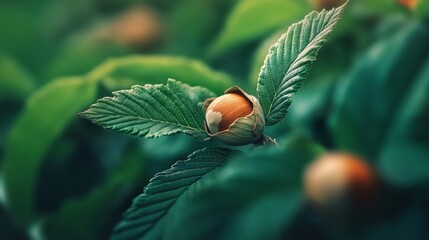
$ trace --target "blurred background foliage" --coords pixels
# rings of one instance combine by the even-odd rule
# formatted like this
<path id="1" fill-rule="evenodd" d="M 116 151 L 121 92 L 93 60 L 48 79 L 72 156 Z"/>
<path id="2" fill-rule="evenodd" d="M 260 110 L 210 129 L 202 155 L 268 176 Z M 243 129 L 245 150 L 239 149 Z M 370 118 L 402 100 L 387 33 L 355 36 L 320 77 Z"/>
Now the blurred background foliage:
<path id="1" fill-rule="evenodd" d="M 192 85 L 202 85 L 219 94 L 232 85 L 239 85 L 254 94 L 258 74 L 269 48 L 291 24 L 301 19 L 309 12 L 319 8 L 309 1 L 295 0 L 71 0 L 2 0 L 0 7 L 0 239 L 106 239 L 121 214 L 154 174 L 168 168 L 174 162 L 207 145 L 184 136 L 145 140 L 108 132 L 75 116 L 97 99 L 119 89 L 125 89 L 136 84 L 163 83 L 170 77 Z M 348 151 L 364 157 L 374 166 L 393 189 L 387 195 L 389 218 L 384 214 L 359 237 L 371 239 L 422 239 L 428 236 L 429 215 L 425 207 L 428 202 L 429 164 L 429 40 L 428 0 L 419 0 L 416 6 L 409 5 L 409 1 L 383 0 L 351 0 L 343 19 L 328 43 L 322 50 L 304 87 L 294 98 L 287 120 L 267 131 L 281 143 L 297 132 L 326 149 Z M 311 234 L 301 235 L 306 223 L 314 227 L 313 233 L 328 239 L 340 239 L 351 232 L 337 231 L 301 208 L 299 183 L 284 184 L 282 191 L 269 191 L 264 184 L 256 185 L 250 194 L 253 198 L 239 199 L 240 185 L 231 180 L 214 182 L 214 191 L 199 195 L 200 205 L 182 208 L 194 211 L 207 211 L 213 204 L 229 202 L 224 197 L 230 194 L 238 207 L 227 216 L 234 216 L 235 222 L 218 232 L 218 237 L 255 239 L 273 226 L 280 232 L 279 221 L 288 222 L 290 230 L 282 232 L 282 236 L 311 238 Z M 266 184 L 291 180 L 274 171 L 288 166 L 278 159 L 293 155 L 297 148 L 291 153 L 283 149 L 265 154 L 276 160 L 268 168 L 271 172 L 258 171 L 260 151 L 249 159 L 249 164 L 242 161 L 228 165 L 224 171 L 235 171 L 245 179 L 266 179 Z M 197 237 L 200 233 L 192 231 L 193 222 L 205 221 L 188 218 L 187 237 Z M 221 224 L 224 215 L 214 215 L 212 224 Z M 222 189 L 218 184 L 231 184 L 239 189 Z M 272 219 L 256 226 L 255 219 L 266 219 L 273 215 Z M 280 206 L 289 204 L 294 207 L 275 212 Z M 296 216 L 297 212 L 302 214 L 294 220 L 284 220 L 285 216 Z M 292 175 L 299 179 L 301 173 L 298 168 Z M 258 195 L 266 197 L 251 202 Z"/>

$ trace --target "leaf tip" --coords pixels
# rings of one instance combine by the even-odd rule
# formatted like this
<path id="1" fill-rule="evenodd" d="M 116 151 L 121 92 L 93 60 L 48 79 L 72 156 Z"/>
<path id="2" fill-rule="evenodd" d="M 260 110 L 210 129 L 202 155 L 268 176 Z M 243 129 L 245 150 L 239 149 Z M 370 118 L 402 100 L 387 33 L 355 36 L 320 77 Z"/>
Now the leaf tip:
<path id="1" fill-rule="evenodd" d="M 85 119 L 91 120 L 91 108 L 89 108 L 85 110 L 76 114 L 77 117 Z"/>

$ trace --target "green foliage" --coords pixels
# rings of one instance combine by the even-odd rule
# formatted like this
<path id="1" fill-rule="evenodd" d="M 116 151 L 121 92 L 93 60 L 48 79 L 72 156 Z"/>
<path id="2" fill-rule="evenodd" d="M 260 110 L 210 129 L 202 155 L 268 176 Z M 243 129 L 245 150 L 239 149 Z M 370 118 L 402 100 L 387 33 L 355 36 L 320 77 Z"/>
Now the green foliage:
<path id="1" fill-rule="evenodd" d="M 198 186 L 204 182 L 206 177 L 229 160 L 236 151 L 222 148 L 207 148 L 195 152 L 189 156 L 187 160 L 177 162 L 169 169 L 157 174 L 151 179 L 149 184 L 145 189 L 143 194 L 139 196 L 134 200 L 133 205 L 124 215 L 123 220 L 117 225 L 113 234 L 112 239 L 136 239 L 145 235 L 155 227 L 168 227 L 162 220 L 166 214 L 176 211 L 180 211 L 180 209 L 175 209 L 175 202 L 188 193 L 194 191 Z M 157 232 L 158 236 L 162 232 Z"/>
<path id="2" fill-rule="evenodd" d="M 10 214 L 10 213 L 7 212 L 7 210 L 4 205 L 0 205 L 0 223 L 2 227 L 1 231 L 0 232 L 0 239 L 11 239 L 11 235 L 12 236 L 16 239 L 26 239 L 26 235 L 15 225 Z"/>
<path id="3" fill-rule="evenodd" d="M 285 0 L 244 0 L 239 2 L 229 15 L 225 26 L 220 35 L 210 47 L 208 51 L 209 56 L 216 57 L 235 47 L 239 46 L 266 35 L 282 26 L 286 26 L 303 17 L 310 9 L 305 2 L 297 0 L 283 1 Z"/>
<path id="4" fill-rule="evenodd" d="M 335 142 L 338 147 L 345 150 L 358 153 L 371 160 L 379 159 L 380 152 L 387 140 L 389 131 L 394 125 L 396 121 L 400 121 L 398 109 L 408 95 L 415 83 L 415 79 L 423 67 L 422 63 L 427 58 L 429 47 L 426 42 L 429 36 L 426 23 L 413 21 L 408 23 L 403 27 L 387 36 L 373 46 L 346 75 L 344 80 L 338 87 L 335 97 L 334 112 L 332 116 L 332 129 Z M 416 106 L 410 104 L 409 108 L 412 112 Z"/>
<path id="5" fill-rule="evenodd" d="M 171 1 L 167 4 L 171 7 L 171 11 L 166 17 L 166 21 L 170 32 L 169 37 L 166 41 L 166 51 L 174 55 L 179 54 L 189 56 L 200 56 L 204 54 L 208 44 L 217 33 L 219 28 L 221 27 L 221 23 L 225 20 L 223 15 L 229 10 L 228 7 L 233 4 L 226 0 L 218 1 L 220 0 L 180 0 L 182 1 Z M 192 17 L 188 17 L 190 13 L 192 13 Z M 174 2 L 176 6 L 172 6 Z"/>
<path id="6" fill-rule="evenodd" d="M 258 47 L 252 57 L 252 61 L 250 69 L 250 72 L 248 80 L 252 87 L 256 88 L 260 71 L 269 50 L 280 38 L 287 30 L 287 28 L 283 29 L 280 29 L 282 30 L 276 32 L 264 40 Z"/>
<path id="7" fill-rule="evenodd" d="M 422 1 L 419 1 L 417 6 L 415 10 L 414 11 L 416 16 L 423 18 L 427 18 L 429 14 L 429 1 L 425 0 L 420 0 Z"/>
<path id="8" fill-rule="evenodd" d="M 0 101 L 9 99 L 20 100 L 26 97 L 33 91 L 35 87 L 35 83 L 34 81 L 27 71 L 24 70 L 17 62 L 10 58 L 5 56 L 0 56 Z"/>
<path id="9" fill-rule="evenodd" d="M 150 138 L 181 133 L 185 133 L 199 139 L 203 139 L 207 137 L 204 128 L 204 115 L 203 110 L 198 104 L 208 97 L 215 96 L 210 91 L 201 87 L 191 87 L 177 81 L 170 79 L 166 85 L 155 85 L 135 86 L 130 90 L 120 91 L 114 92 L 114 97 L 107 97 L 99 100 L 87 110 L 80 115 L 107 129 L 110 129 L 118 132 Z"/>
<path id="10" fill-rule="evenodd" d="M 181 57 L 155 56 L 130 56 L 132 57 L 114 58 L 109 60 L 94 70 L 89 75 L 89 79 L 99 80 L 111 90 L 116 90 L 129 88 L 134 85 L 152 84 L 161 83 L 169 78 L 173 78 L 190 85 L 199 85 L 207 88 L 218 94 L 222 94 L 225 89 L 233 85 L 233 79 L 229 76 L 223 73 L 213 71 L 200 61 L 190 59 Z"/>
<path id="11" fill-rule="evenodd" d="M 38 227 L 42 235 L 47 239 L 80 239 L 85 240 L 100 239 L 107 238 L 101 234 L 106 232 L 104 228 L 109 227 L 113 224 L 111 217 L 117 214 L 118 209 L 129 193 L 140 179 L 144 165 L 144 161 L 140 158 L 140 154 L 136 154 L 134 150 L 130 153 L 126 155 L 118 168 L 111 173 L 104 184 L 99 186 L 83 197 L 72 199 L 64 203 L 60 210 L 50 215 L 44 217 Z"/>
<path id="12" fill-rule="evenodd" d="M 195 153 L 185 162 L 179 161 L 171 169 L 157 175 L 146 188 L 144 194 L 139 196 L 134 202 L 133 206 L 125 213 L 124 219 L 117 227 L 112 239 L 135 239 L 142 237 L 149 239 L 258 239 L 264 237 L 271 239 L 279 238 L 285 225 L 295 217 L 302 203 L 302 194 L 300 189 L 301 175 L 305 165 L 316 155 L 320 153 L 320 148 L 309 140 L 299 135 L 293 135 L 286 144 L 276 148 L 262 148 L 245 155 L 238 155 L 231 160 L 231 150 L 211 148 Z M 213 172 L 214 168 L 220 167 L 223 163 L 225 165 Z"/>
<path id="13" fill-rule="evenodd" d="M 324 139 L 319 139 L 319 137 L 326 137 L 324 136 L 317 136 L 324 131 L 323 126 L 318 125 L 312 126 L 319 121 L 325 119 L 330 111 L 331 95 L 336 82 L 331 79 L 322 79 L 325 81 L 309 84 L 308 84 L 294 96 L 293 108 L 291 107 L 286 120 L 286 124 L 289 124 L 293 127 L 303 127 L 321 143 L 326 143 Z"/>
<path id="14" fill-rule="evenodd" d="M 0 4 L 0 30 L 1 34 L 0 43 L 0 52 L 9 54 L 14 53 L 14 58 L 16 54 L 20 57 L 27 55 L 33 55 L 41 49 L 34 48 L 33 43 L 37 42 L 39 36 L 37 31 L 41 29 L 37 25 L 39 18 L 33 9 L 22 7 L 23 3 L 13 3 L 9 1 L 2 1 Z M 29 59 L 27 61 L 33 61 L 35 60 Z M 13 22 L 13 28 L 11 25 Z M 32 7 L 39 8 L 34 6 Z"/>
<path id="15" fill-rule="evenodd" d="M 76 116 L 75 114 L 86 106 L 96 98 L 96 84 L 81 78 L 76 77 L 68 78 L 58 79 L 44 87 L 31 96 L 18 120 L 12 129 L 8 138 L 3 169 L 8 203 L 13 210 L 20 219 L 27 223 L 35 218 L 35 214 L 34 205 L 35 187 L 37 175 L 45 154 L 52 143 L 63 130 L 68 123 Z"/>
<path id="16" fill-rule="evenodd" d="M 168 228 L 159 228 L 155 230 L 163 234 L 164 238 L 190 239 L 282 239 L 282 234 L 290 223 L 297 215 L 304 203 L 301 182 L 302 175 L 306 165 L 316 156 L 321 153 L 320 148 L 311 141 L 300 134 L 294 134 L 283 144 L 273 148 L 264 148 L 256 149 L 244 155 L 238 156 L 227 163 L 214 174 L 206 177 L 204 182 L 193 192 L 177 202 L 181 209 L 180 213 L 172 213 L 166 216 L 165 220 L 169 222 Z M 150 234 L 149 239 L 154 236 Z"/>
<path id="17" fill-rule="evenodd" d="M 85 74 L 90 71 L 108 58 L 132 53 L 131 50 L 117 44 L 100 42 L 93 39 L 85 39 L 89 37 L 82 36 L 81 38 L 73 38 L 64 44 L 60 49 L 58 54 L 53 58 L 52 62 L 45 71 L 46 72 L 44 77 L 47 79 L 52 79 L 61 76 L 69 76 Z"/>
<path id="18" fill-rule="evenodd" d="M 394 11 L 399 9 L 399 5 L 398 2 L 393 1 L 389 0 L 381 0 L 377 1 L 367 0 L 361 0 L 360 2 L 356 1 L 360 8 L 366 12 L 362 14 L 373 14 L 380 13 L 384 14 L 394 12 Z"/>
<path id="19" fill-rule="evenodd" d="M 317 54 L 319 50 L 328 39 L 329 35 L 343 14 L 344 6 L 328 11 L 324 10 L 320 13 L 314 12 L 306 16 L 304 20 L 291 26 L 288 30 L 270 50 L 259 75 L 257 90 L 260 101 L 265 113 L 267 125 L 273 125 L 281 121 L 286 115 L 291 102 L 291 97 L 296 93 L 303 83 L 309 72 L 312 64 L 316 59 Z"/>
<path id="20" fill-rule="evenodd" d="M 0 199 L 6 210 L 0 209 L 0 223 L 8 229 L 0 233 L 2 239 L 20 239 L 24 233 L 35 239 L 106 239 L 132 194 L 158 171 L 142 194 L 136 198 L 113 234 L 114 239 L 369 239 L 419 239 L 425 236 L 428 223 L 429 141 L 428 128 L 429 56 L 427 11 L 428 1 L 421 1 L 416 9 L 409 10 L 392 0 L 363 0 L 350 2 L 346 17 L 334 32 L 330 33 L 342 12 L 342 8 L 308 15 L 305 20 L 294 25 L 281 37 L 287 26 L 300 19 L 310 10 L 309 1 L 291 0 L 153 0 L 139 1 L 43 0 L 36 3 L 29 1 L 8 1 L 0 3 L 0 53 L 0 78 L 1 123 L 0 136 Z M 353 223 L 347 230 L 347 223 L 335 224 L 318 212 L 309 209 L 303 192 L 302 175 L 306 165 L 324 151 L 318 144 L 334 151 L 343 151 L 363 156 L 380 177 L 380 201 L 374 214 L 368 217 L 369 221 Z M 278 123 L 288 114 L 286 122 L 266 129 L 268 135 L 277 137 L 279 144 L 275 147 L 240 147 L 246 154 L 236 155 L 236 150 L 209 147 L 219 143 L 197 140 L 206 138 L 201 102 L 234 85 L 257 86 L 269 126 Z M 114 40 L 113 22 L 126 11 L 143 7 L 159 19 L 159 36 L 155 45 L 132 45 Z M 102 99 L 83 114 L 106 128 L 148 137 L 184 132 L 197 138 L 180 135 L 150 140 L 134 138 L 106 132 L 87 121 L 78 122 L 76 114 L 107 92 L 128 89 L 132 90 L 115 92 L 113 97 Z M 207 65 L 197 57 L 205 56 L 212 60 L 223 55 L 228 55 Z M 338 77 L 361 52 L 354 66 L 342 78 Z M 247 85 L 236 80 L 249 72 L 251 82 Z M 203 148 L 166 170 L 175 159 L 184 159 L 188 153 Z M 296 95 L 305 78 L 313 80 Z M 368 51 L 361 51 L 374 39 L 377 43 Z M 377 25 L 395 12 L 388 25 Z M 53 78 L 73 74 L 83 77 L 66 77 L 49 82 Z M 307 74 L 317 55 L 319 63 Z M 324 45 L 330 34 L 334 40 Z M 42 82 L 48 83 L 39 90 L 35 91 Z M 281 41 L 268 51 L 279 37 Z M 140 54 L 122 57 L 127 53 Z M 356 220 L 347 215 L 345 220 Z M 30 96 L 22 110 L 21 105 Z"/>
<path id="21" fill-rule="evenodd" d="M 420 183 L 429 181 L 429 162 L 427 158 L 429 155 L 429 93 L 429 56 L 426 56 L 425 63 L 420 66 L 420 71 L 417 75 L 408 93 L 406 93 L 406 98 L 399 107 L 396 119 L 388 133 L 385 146 L 380 155 L 380 166 L 381 172 L 389 181 L 402 186 L 408 186 L 419 185 Z"/>
<path id="22" fill-rule="evenodd" d="M 379 222 L 374 226 L 370 228 L 366 229 L 360 234 L 358 239 L 364 240 L 387 239 L 391 240 L 414 239 L 424 239 L 426 235 L 426 231 L 425 222 L 427 222 L 427 204 L 410 204 L 411 206 L 402 207 L 405 208 L 397 214 L 390 218 Z"/>

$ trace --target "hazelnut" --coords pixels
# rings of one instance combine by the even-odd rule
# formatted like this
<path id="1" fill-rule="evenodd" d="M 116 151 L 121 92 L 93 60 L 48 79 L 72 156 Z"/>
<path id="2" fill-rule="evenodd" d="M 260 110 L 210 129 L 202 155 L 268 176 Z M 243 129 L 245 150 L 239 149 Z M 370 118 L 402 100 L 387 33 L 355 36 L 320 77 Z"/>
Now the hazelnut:
<path id="1" fill-rule="evenodd" d="M 209 99 L 205 102 L 204 107 L 206 111 L 206 118 L 205 125 L 207 134 L 213 138 L 217 138 L 226 143 L 233 145 L 243 145 L 257 142 L 262 137 L 265 123 L 262 107 L 260 105 L 256 97 L 248 94 L 238 87 L 233 87 L 225 91 L 225 94 L 219 97 Z"/>
<path id="2" fill-rule="evenodd" d="M 331 153 L 322 156 L 310 165 L 305 172 L 305 188 L 307 197 L 315 206 L 328 212 L 334 213 L 345 209 L 350 210 L 363 210 L 369 206 L 374 197 L 374 191 L 376 179 L 372 170 L 363 160 L 356 156 L 345 153 Z"/>

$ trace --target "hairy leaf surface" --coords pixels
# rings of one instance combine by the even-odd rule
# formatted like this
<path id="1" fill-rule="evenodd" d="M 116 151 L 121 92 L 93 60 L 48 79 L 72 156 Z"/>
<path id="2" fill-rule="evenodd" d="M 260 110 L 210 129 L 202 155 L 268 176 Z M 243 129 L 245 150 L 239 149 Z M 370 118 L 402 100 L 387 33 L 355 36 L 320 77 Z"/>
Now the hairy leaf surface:
<path id="1" fill-rule="evenodd" d="M 255 149 L 247 154 L 241 154 L 233 158 L 215 172 L 208 175 L 188 189 L 187 193 L 177 199 L 174 205 L 150 232 L 148 232 L 144 239 L 175 239 L 179 240 L 196 239 L 247 239 L 251 240 L 264 239 L 290 239 L 282 236 L 282 232 L 290 227 L 291 222 L 298 215 L 303 203 L 303 194 L 301 188 L 303 170 L 310 160 L 319 154 L 321 149 L 310 140 L 301 134 L 292 133 L 287 141 L 277 147 Z"/>
<path id="2" fill-rule="evenodd" d="M 131 90 L 122 90 L 113 93 L 114 97 L 106 97 L 99 100 L 80 115 L 107 129 L 109 129 L 119 132 L 144 137 L 151 138 L 180 133 L 191 135 L 199 139 L 203 139 L 207 136 L 204 129 L 204 115 L 203 110 L 198 103 L 209 97 L 215 96 L 210 91 L 201 87 L 192 87 L 174 80 L 170 79 L 166 85 L 159 84 L 153 85 L 148 84 L 143 86 L 133 86 Z"/>
<path id="3" fill-rule="evenodd" d="M 116 226 L 111 239 L 138 239 L 145 236 L 155 226 L 161 224 L 160 221 L 175 204 L 175 202 L 187 192 L 191 192 L 196 182 L 201 183 L 205 175 L 210 173 L 227 162 L 237 151 L 221 148 L 206 148 L 195 152 L 189 156 L 187 160 L 177 162 L 169 169 L 157 174 L 152 178 L 142 194 L 135 199 L 132 206 L 124 213 L 123 220 Z"/>
<path id="4" fill-rule="evenodd" d="M 288 31 L 283 35 L 276 44 L 271 47 L 259 75 L 257 90 L 260 101 L 265 113 L 267 125 L 273 125 L 281 121 L 286 115 L 291 102 L 291 98 L 299 89 L 306 78 L 317 55 L 319 50 L 329 38 L 331 32 L 342 16 L 345 5 L 329 11 L 315 12 L 310 13 L 301 21 L 289 27 Z"/>

